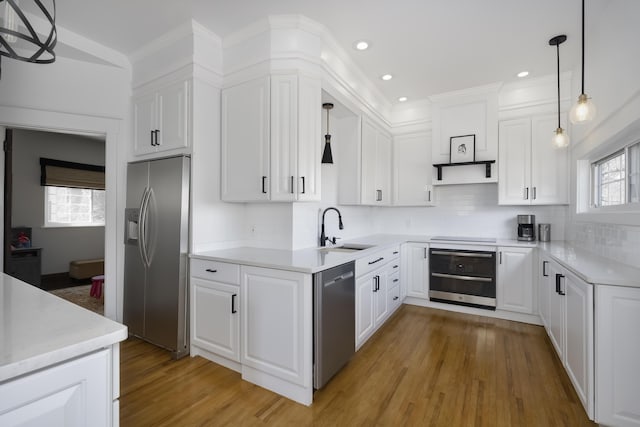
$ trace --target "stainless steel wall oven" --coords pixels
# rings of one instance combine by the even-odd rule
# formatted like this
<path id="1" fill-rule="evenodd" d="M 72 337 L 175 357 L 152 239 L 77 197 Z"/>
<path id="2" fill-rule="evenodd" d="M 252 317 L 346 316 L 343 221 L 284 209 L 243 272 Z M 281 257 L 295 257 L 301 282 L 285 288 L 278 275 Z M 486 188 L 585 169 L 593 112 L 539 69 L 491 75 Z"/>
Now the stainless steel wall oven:
<path id="1" fill-rule="evenodd" d="M 476 307 L 493 310 L 496 308 L 496 254 L 495 250 L 480 251 L 463 249 L 432 248 L 430 250 L 430 289 L 429 294 L 430 300 L 435 301 Z"/>

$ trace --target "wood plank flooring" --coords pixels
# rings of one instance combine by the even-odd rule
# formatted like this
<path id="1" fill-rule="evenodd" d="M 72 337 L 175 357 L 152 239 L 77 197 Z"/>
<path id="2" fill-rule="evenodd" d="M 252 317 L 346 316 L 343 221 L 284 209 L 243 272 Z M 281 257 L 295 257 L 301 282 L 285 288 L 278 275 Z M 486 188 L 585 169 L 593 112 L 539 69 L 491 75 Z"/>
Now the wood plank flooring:
<path id="1" fill-rule="evenodd" d="M 169 353 L 136 339 L 129 339 L 121 345 L 121 426 L 219 426 L 223 425 L 332 426 L 596 426 L 588 418 L 542 327 L 507 321 L 414 306 L 404 305 L 323 390 L 315 393 L 313 406 L 305 407 L 242 380 L 240 374 L 198 357 L 171 361 Z"/>

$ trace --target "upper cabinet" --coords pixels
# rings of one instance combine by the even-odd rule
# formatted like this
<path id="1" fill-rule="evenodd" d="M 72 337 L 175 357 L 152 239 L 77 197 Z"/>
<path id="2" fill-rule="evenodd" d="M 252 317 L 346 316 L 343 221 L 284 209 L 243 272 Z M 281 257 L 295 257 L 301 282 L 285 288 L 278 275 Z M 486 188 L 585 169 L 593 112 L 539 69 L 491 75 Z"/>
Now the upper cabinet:
<path id="1" fill-rule="evenodd" d="M 415 133 L 395 136 L 393 140 L 393 206 L 434 206 L 434 198 L 432 179 L 431 144 L 431 132 Z"/>
<path id="2" fill-rule="evenodd" d="M 501 121 L 499 125 L 499 205 L 536 205 L 569 204 L 569 157 L 567 148 L 558 149 L 552 144 L 551 139 L 557 126 L 557 115 L 546 115 Z"/>
<path id="3" fill-rule="evenodd" d="M 498 95 L 499 85 L 492 85 L 430 97 L 432 104 L 433 140 L 432 147 L 432 164 L 461 163 L 477 161 L 489 161 L 496 160 L 498 149 L 497 137 L 498 109 Z M 492 166 L 488 175 L 486 164 L 473 164 L 442 169 L 442 179 L 438 179 L 436 169 L 431 167 L 434 185 L 451 184 L 486 183 L 497 181 L 497 175 Z"/>
<path id="4" fill-rule="evenodd" d="M 165 152 L 171 150 L 184 150 L 190 146 L 190 80 L 181 80 L 172 84 L 155 86 L 148 90 L 136 92 L 133 98 L 134 144 L 134 156 L 148 155 L 158 152 Z"/>
<path id="5" fill-rule="evenodd" d="M 250 201 L 314 201 L 320 199 L 321 109 L 321 89 L 319 80 L 299 74 L 278 74 L 249 81 L 224 89 L 222 95 L 222 200 L 243 202 Z"/>
<path id="6" fill-rule="evenodd" d="M 392 188 L 391 184 L 393 145 L 391 135 L 365 116 L 353 117 L 341 120 L 339 130 L 335 133 L 340 135 L 340 142 L 335 145 L 337 165 L 339 169 L 339 181 L 338 196 L 339 204 L 355 205 L 389 206 L 392 202 Z"/>

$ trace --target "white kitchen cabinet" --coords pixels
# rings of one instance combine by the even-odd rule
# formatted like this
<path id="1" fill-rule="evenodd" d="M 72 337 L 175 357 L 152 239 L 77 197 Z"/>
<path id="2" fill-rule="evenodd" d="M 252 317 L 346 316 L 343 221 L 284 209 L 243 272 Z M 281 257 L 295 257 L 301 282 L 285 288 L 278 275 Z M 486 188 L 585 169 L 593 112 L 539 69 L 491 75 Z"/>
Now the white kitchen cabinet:
<path id="1" fill-rule="evenodd" d="M 569 172 L 570 168 L 568 150 L 555 148 L 551 141 L 552 134 L 557 127 L 557 116 L 551 115 L 500 121 L 499 126 L 499 181 L 498 185 L 499 193 L 499 205 L 538 205 L 569 204 Z"/>
<path id="2" fill-rule="evenodd" d="M 310 274 L 280 270 L 247 266 L 241 266 L 241 273 L 241 357 L 243 378 L 260 385 L 266 385 L 274 382 L 267 380 L 267 375 L 274 379 L 279 379 L 307 390 L 312 390 L 312 279 Z M 277 391 L 288 397 L 287 389 Z"/>
<path id="3" fill-rule="evenodd" d="M 105 349 L 11 380 L 0 385 L 0 426 L 50 426 L 54 427 L 107 426 L 117 425 L 119 420 L 113 417 L 118 415 L 117 402 L 112 400 L 112 354 L 110 349 Z"/>
<path id="4" fill-rule="evenodd" d="M 595 421 L 604 425 L 617 426 L 640 426 L 640 371 L 637 357 L 640 352 L 640 335 L 637 330 L 640 323 L 640 288 L 631 288 L 615 286 L 603 286 L 597 285 L 595 296 L 595 315 L 598 320 L 595 327 L 596 361 L 596 396 Z"/>
<path id="5" fill-rule="evenodd" d="M 432 182 L 431 141 L 431 132 L 419 133 L 394 136 L 393 141 L 393 206 L 434 206 L 434 196 Z"/>
<path id="6" fill-rule="evenodd" d="M 375 272 L 371 272 L 357 279 L 355 284 L 356 294 L 356 350 L 374 333 L 374 312 L 375 308 L 376 276 Z"/>
<path id="7" fill-rule="evenodd" d="M 562 279 L 561 288 L 565 302 L 565 351 L 564 364 L 569 377 L 589 417 L 593 420 L 594 412 L 594 356 L 593 331 L 594 319 L 593 286 L 566 271 Z"/>
<path id="8" fill-rule="evenodd" d="M 134 139 L 134 155 L 138 156 L 167 151 L 184 149 L 190 146 L 189 138 L 190 128 L 190 115 L 189 102 L 190 80 L 183 80 L 149 91 L 134 95 L 133 103 Z"/>
<path id="9" fill-rule="evenodd" d="M 534 293 L 533 278 L 534 252 L 532 248 L 498 247 L 497 286 L 496 302 L 498 309 L 530 314 L 534 314 Z"/>
<path id="10" fill-rule="evenodd" d="M 240 266 L 233 264 L 193 258 L 190 263 L 190 333 L 191 341 L 190 352 L 191 356 L 199 355 L 234 370 L 239 371 L 240 353 Z"/>
<path id="11" fill-rule="evenodd" d="M 222 199 L 226 201 L 320 201 L 321 107 L 320 80 L 299 74 L 278 74 L 249 81 L 222 90 Z"/>
<path id="12" fill-rule="evenodd" d="M 560 289 L 561 283 L 561 276 L 563 271 L 557 263 L 553 262 L 548 267 L 548 273 L 552 279 L 547 283 L 551 288 L 549 292 L 548 317 L 548 326 L 547 331 L 550 339 L 557 353 L 560 360 L 564 361 L 565 337 L 565 319 L 564 298 Z"/>
<path id="13" fill-rule="evenodd" d="M 389 136 L 366 118 L 362 118 L 362 160 L 361 203 L 365 205 L 391 205 L 391 162 L 392 150 L 391 137 Z"/>
<path id="14" fill-rule="evenodd" d="M 549 303 L 550 295 L 553 285 L 553 280 L 552 276 L 549 272 L 549 266 L 551 262 L 550 258 L 540 252 L 539 257 L 540 259 L 538 265 L 537 277 L 538 283 L 537 290 L 538 288 L 538 311 L 543 324 L 548 331 L 549 326 Z"/>
<path id="15" fill-rule="evenodd" d="M 410 242 L 405 244 L 402 251 L 404 260 L 402 272 L 407 290 L 407 296 L 417 298 L 429 300 L 429 245 L 426 243 L 414 243 Z"/>
<path id="16" fill-rule="evenodd" d="M 240 362 L 240 339 L 239 304 L 240 286 L 227 284 L 191 277 L 191 347 L 195 346 L 235 362 Z"/>

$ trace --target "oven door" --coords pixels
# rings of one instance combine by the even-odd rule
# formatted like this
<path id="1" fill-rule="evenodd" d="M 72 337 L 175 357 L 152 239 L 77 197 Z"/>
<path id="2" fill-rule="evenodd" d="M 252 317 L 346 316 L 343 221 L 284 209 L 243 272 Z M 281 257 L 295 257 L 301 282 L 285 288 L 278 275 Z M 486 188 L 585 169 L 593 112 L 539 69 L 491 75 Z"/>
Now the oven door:
<path id="1" fill-rule="evenodd" d="M 496 252 L 430 248 L 430 300 L 478 307 L 495 310 L 496 304 Z"/>

